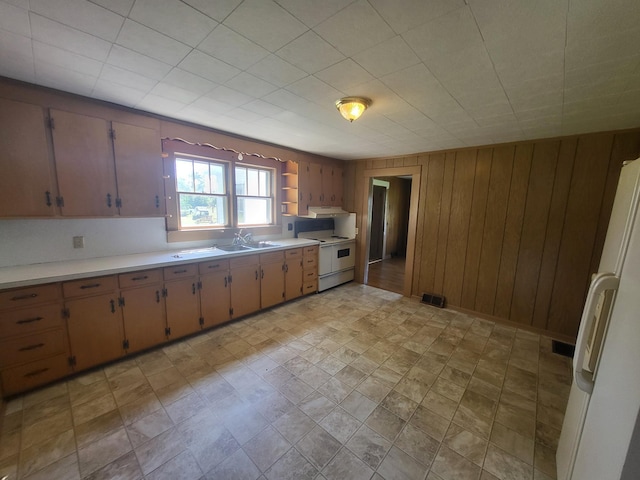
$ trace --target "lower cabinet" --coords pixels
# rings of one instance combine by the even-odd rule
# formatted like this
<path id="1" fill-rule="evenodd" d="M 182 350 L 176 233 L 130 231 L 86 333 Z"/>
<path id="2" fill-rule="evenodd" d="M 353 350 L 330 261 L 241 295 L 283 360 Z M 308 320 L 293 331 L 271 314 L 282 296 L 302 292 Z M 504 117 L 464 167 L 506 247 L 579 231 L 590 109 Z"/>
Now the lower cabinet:
<path id="1" fill-rule="evenodd" d="M 122 313 L 118 301 L 116 277 L 102 277 L 101 278 L 62 283 L 65 296 L 65 311 L 71 354 L 71 363 L 75 371 L 79 371 L 118 358 L 124 354 Z M 81 298 L 73 298 L 81 295 L 88 295 Z"/>
<path id="2" fill-rule="evenodd" d="M 204 262 L 199 265 L 200 281 L 199 285 L 200 293 L 200 302 L 201 316 L 200 320 L 201 328 L 209 328 L 226 322 L 231 319 L 231 300 L 229 284 L 229 260 L 214 261 Z"/>
<path id="3" fill-rule="evenodd" d="M 119 284 L 121 289 L 119 301 L 121 305 L 124 325 L 124 345 L 128 353 L 136 352 L 163 343 L 166 339 L 165 303 L 163 295 L 163 277 L 161 268 L 153 270 L 123 274 L 119 274 Z"/>
<path id="4" fill-rule="evenodd" d="M 164 269 L 165 286 L 164 291 L 167 326 L 167 335 L 169 339 L 176 339 L 200 330 L 200 310 L 198 290 L 197 269 L 197 264 L 192 264 L 175 267 L 168 267 Z"/>
<path id="5" fill-rule="evenodd" d="M 285 250 L 285 300 L 291 300 L 300 297 L 303 293 L 303 271 L 302 248 Z"/>
<path id="6" fill-rule="evenodd" d="M 230 260 L 230 272 L 229 277 L 231 297 L 231 307 L 232 317 L 237 318 L 260 310 L 260 270 L 259 255 L 248 255 L 246 256 L 234 258 Z"/>
<path id="7" fill-rule="evenodd" d="M 285 278 L 284 255 L 282 251 L 277 252 L 267 253 L 260 255 L 261 282 L 260 289 L 261 299 L 260 308 L 268 308 L 284 301 L 285 293 Z"/>

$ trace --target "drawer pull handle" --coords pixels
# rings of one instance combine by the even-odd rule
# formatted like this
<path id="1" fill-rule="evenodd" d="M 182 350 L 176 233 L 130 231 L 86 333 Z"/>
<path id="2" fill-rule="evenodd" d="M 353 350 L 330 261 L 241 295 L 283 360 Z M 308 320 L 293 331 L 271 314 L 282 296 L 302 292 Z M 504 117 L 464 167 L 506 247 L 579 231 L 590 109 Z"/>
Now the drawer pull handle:
<path id="1" fill-rule="evenodd" d="M 14 301 L 24 300 L 28 299 L 35 298 L 39 295 L 35 293 L 30 293 L 32 294 L 28 294 L 12 297 L 11 300 Z"/>
<path id="2" fill-rule="evenodd" d="M 80 286 L 80 289 L 88 289 L 100 287 L 102 285 L 99 283 L 95 283 L 93 284 L 89 284 Z"/>
<path id="3" fill-rule="evenodd" d="M 37 344 L 31 345 L 25 347 L 19 348 L 18 352 L 19 351 L 27 351 L 34 350 L 40 348 L 41 348 L 46 344 L 42 343 Z"/>
<path id="4" fill-rule="evenodd" d="M 212 269 L 213 268 L 219 268 L 220 266 L 220 264 L 216 264 L 214 265 L 210 265 L 206 268 Z"/>
<path id="5" fill-rule="evenodd" d="M 176 270 L 172 273 L 177 274 L 185 273 L 188 271 L 185 269 L 181 269 L 183 270 Z"/>
<path id="6" fill-rule="evenodd" d="M 24 375 L 24 377 L 33 377 L 41 374 L 44 373 L 50 369 L 48 368 L 43 368 L 41 369 L 35 370 Z"/>
<path id="7" fill-rule="evenodd" d="M 17 321 L 16 324 L 26 324 L 39 321 L 43 319 L 43 317 L 32 317 L 34 318 L 25 319 Z"/>
<path id="8" fill-rule="evenodd" d="M 132 281 L 137 281 L 149 279 L 147 275 L 142 275 L 144 276 L 134 277 L 133 276 Z"/>

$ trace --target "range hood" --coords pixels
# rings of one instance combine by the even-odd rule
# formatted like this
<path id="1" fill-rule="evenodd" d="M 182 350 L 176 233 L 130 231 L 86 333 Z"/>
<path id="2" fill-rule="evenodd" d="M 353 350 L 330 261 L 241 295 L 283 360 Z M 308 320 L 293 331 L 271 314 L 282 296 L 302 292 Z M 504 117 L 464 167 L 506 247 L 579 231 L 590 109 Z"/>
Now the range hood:
<path id="1" fill-rule="evenodd" d="M 341 207 L 329 206 L 308 206 L 308 214 L 304 217 L 313 218 L 328 218 L 335 217 L 348 216 L 350 212 L 344 211 Z"/>

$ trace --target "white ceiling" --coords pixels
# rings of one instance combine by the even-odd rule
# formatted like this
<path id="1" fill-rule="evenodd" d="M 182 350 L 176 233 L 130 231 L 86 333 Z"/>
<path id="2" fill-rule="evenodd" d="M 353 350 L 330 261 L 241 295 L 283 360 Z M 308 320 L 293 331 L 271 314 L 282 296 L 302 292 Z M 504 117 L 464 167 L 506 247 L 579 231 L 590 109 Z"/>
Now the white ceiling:
<path id="1" fill-rule="evenodd" d="M 0 0 L 0 75 L 108 101 L 293 148 L 344 159 L 389 156 L 444 149 L 640 126 L 640 0 L 93 0 Z M 371 97 L 374 105 L 352 125 L 340 117 L 333 102 L 347 94 Z"/>

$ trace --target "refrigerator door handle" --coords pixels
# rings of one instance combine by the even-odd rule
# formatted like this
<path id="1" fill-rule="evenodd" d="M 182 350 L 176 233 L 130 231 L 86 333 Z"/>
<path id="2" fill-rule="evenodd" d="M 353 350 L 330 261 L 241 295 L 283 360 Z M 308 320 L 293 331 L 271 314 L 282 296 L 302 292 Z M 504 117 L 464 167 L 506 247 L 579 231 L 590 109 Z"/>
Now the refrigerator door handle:
<path id="1" fill-rule="evenodd" d="M 619 283 L 619 278 L 612 273 L 598 273 L 594 278 L 590 286 L 585 305 L 576 342 L 575 355 L 573 363 L 574 371 L 574 376 L 577 386 L 583 391 L 589 394 L 593 391 L 594 383 L 592 374 L 584 369 L 585 354 L 589 337 L 589 333 L 592 329 L 592 323 L 596 321 L 606 321 L 606 318 L 597 319 L 595 315 L 596 308 L 601 294 L 608 290 L 617 290 Z M 608 316 L 608 312 L 602 312 L 601 317 Z"/>

